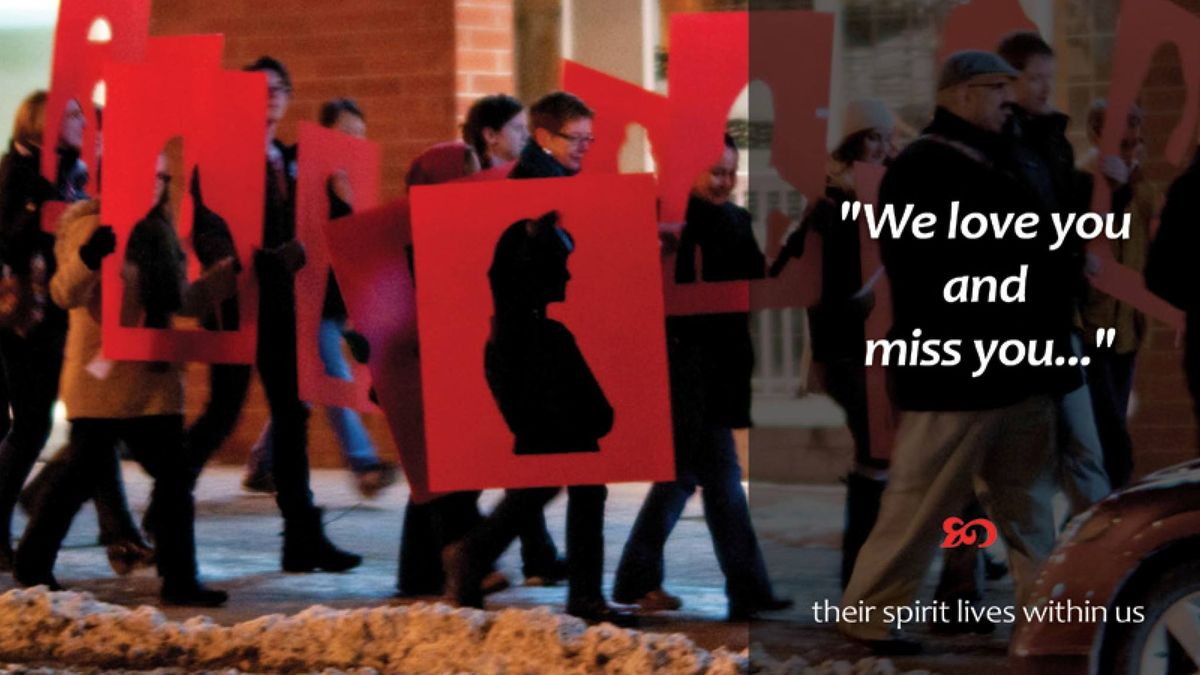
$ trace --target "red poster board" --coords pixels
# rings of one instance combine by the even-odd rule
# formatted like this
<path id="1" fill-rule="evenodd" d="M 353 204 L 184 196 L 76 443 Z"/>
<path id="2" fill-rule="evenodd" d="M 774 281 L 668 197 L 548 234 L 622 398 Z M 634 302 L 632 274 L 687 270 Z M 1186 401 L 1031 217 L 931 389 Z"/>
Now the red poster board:
<path id="1" fill-rule="evenodd" d="M 668 480 L 674 477 L 658 240 L 655 225 L 654 181 L 650 176 L 596 176 L 559 179 L 465 183 L 416 188 L 411 194 L 422 376 L 430 489 L 434 491 Z M 483 355 L 493 309 L 487 273 L 499 235 L 512 223 L 556 209 L 577 246 L 568 263 L 571 276 L 564 303 L 551 304 L 549 314 L 569 328 L 616 413 L 612 431 L 600 440 L 600 452 L 518 456 L 513 453 L 513 439 L 484 380 Z"/>
<path id="2" fill-rule="evenodd" d="M 98 194 L 96 183 L 97 119 L 92 99 L 96 86 L 102 79 L 105 65 L 110 61 L 137 62 L 143 59 L 149 28 L 150 0 L 61 0 L 55 34 L 51 81 L 45 116 L 43 147 L 49 150 L 42 153 L 42 174 L 53 182 L 56 175 L 57 155 L 48 149 L 56 148 L 62 118 L 67 102 L 74 99 L 80 104 L 87 124 L 84 133 L 82 158 L 90 172 L 87 192 L 92 195 Z M 103 22 L 112 34 L 108 42 L 89 42 L 89 33 L 98 22 Z"/>
<path id="3" fill-rule="evenodd" d="M 823 195 L 827 154 L 825 147 L 833 41 L 833 17 L 826 13 L 788 11 L 784 12 L 721 12 L 672 15 L 669 98 L 569 61 L 563 62 L 564 88 L 579 95 L 596 110 L 597 143 L 584 162 L 584 172 L 616 173 L 621 138 L 627 125 L 636 123 L 648 128 L 659 169 L 660 222 L 682 223 L 692 182 L 718 158 L 731 107 L 753 79 L 770 87 L 773 119 L 777 120 L 769 163 L 786 184 L 813 201 Z M 804 259 L 792 261 L 777 278 L 753 282 L 674 284 L 674 257 L 663 259 L 663 272 L 666 312 L 671 315 L 748 311 L 754 309 L 807 306 L 819 298 L 820 246 L 810 246 Z M 771 224 L 765 249 L 772 254 L 785 227 L 786 217 L 780 211 L 766 215 Z"/>
<path id="4" fill-rule="evenodd" d="M 371 383 L 367 367 L 351 361 L 352 380 L 344 380 L 327 375 L 319 353 L 319 331 L 331 262 L 325 233 L 341 227 L 353 227 L 342 219 L 331 222 L 327 183 L 335 171 L 345 171 L 353 191 L 353 209 L 368 210 L 379 204 L 382 153 L 378 144 L 310 123 L 301 123 L 299 128 L 298 172 L 296 190 L 296 233 L 305 249 L 307 262 L 295 277 L 297 304 L 296 310 L 299 388 L 301 398 L 312 403 L 371 411 L 377 408 L 368 400 Z"/>
<path id="5" fill-rule="evenodd" d="M 113 227 L 119 241 L 115 255 L 106 258 L 103 267 L 103 350 L 105 358 L 116 360 L 193 361 L 216 363 L 254 363 L 256 342 L 257 290 L 251 254 L 261 243 L 264 192 L 265 158 L 263 116 L 266 105 L 265 77 L 260 73 L 225 72 L 212 68 L 181 69 L 171 62 L 147 64 L 111 64 L 105 71 L 110 103 L 106 115 L 105 183 L 102 204 L 102 220 Z M 172 178 L 181 181 L 199 166 L 206 205 L 227 220 L 244 270 L 239 276 L 238 294 L 241 314 L 237 331 L 158 329 L 121 326 L 120 313 L 124 288 L 120 273 L 128 237 L 134 225 L 146 214 L 152 204 L 156 158 L 170 139 L 176 135 L 183 138 L 183 176 Z M 190 199 L 185 198 L 175 223 L 186 249 L 192 214 Z"/>
<path id="6" fill-rule="evenodd" d="M 865 217 L 859 217 L 861 265 L 864 286 L 875 280 L 872 290 L 875 295 L 874 307 L 867 319 L 865 329 L 865 339 L 870 340 L 885 339 L 893 321 L 892 304 L 889 281 L 884 270 L 878 240 L 870 237 Z M 881 366 L 868 366 L 866 370 L 870 450 L 872 457 L 890 459 L 898 422 L 897 412 L 890 397 L 886 369 Z M 878 205 L 878 193 L 885 171 L 882 166 L 859 163 L 854 168 L 859 199 L 862 203 Z"/>
<path id="7" fill-rule="evenodd" d="M 1037 26 L 1029 19 L 1018 0 L 970 0 L 952 8 L 943 28 L 936 61 L 939 66 L 953 53 L 965 50 L 994 51 L 1002 39 L 1010 33 L 1020 30 L 1038 32 Z"/>
<path id="8" fill-rule="evenodd" d="M 597 140 L 590 148 L 583 167 L 583 173 L 619 173 L 620 152 L 630 125 L 640 125 L 646 130 L 656 162 L 663 162 L 669 125 L 667 97 L 569 60 L 563 60 L 562 79 L 563 89 L 581 97 L 594 111 L 593 134 Z"/>
<path id="9" fill-rule="evenodd" d="M 1197 124 L 1200 119 L 1200 18 L 1171 2 L 1164 0 L 1122 4 L 1113 59 L 1113 73 L 1108 95 L 1108 107 L 1099 148 L 1103 155 L 1116 155 L 1124 132 L 1128 113 L 1149 72 L 1153 56 L 1166 44 L 1178 50 L 1186 92 L 1183 111 L 1166 145 L 1166 159 L 1175 166 L 1182 166 L 1186 160 L 1186 154 L 1195 147 L 1198 137 Z M 1102 260 L 1098 274 L 1089 279 L 1093 287 L 1131 305 L 1179 330 L 1184 328 L 1184 314 L 1146 289 L 1141 271 L 1126 267 L 1114 261 L 1108 240 L 1097 239 L 1088 248 Z M 1098 161 L 1093 178 L 1093 211 L 1104 213 L 1111 209 L 1111 195 Z"/>
<path id="10" fill-rule="evenodd" d="M 407 250 L 412 242 L 407 199 L 325 223 L 325 229 L 330 257 L 352 322 L 372 346 L 368 366 L 377 396 L 400 454 L 402 466 L 414 499 L 421 503 L 430 497 L 426 465 L 425 424 L 413 281 L 409 268 Z"/>

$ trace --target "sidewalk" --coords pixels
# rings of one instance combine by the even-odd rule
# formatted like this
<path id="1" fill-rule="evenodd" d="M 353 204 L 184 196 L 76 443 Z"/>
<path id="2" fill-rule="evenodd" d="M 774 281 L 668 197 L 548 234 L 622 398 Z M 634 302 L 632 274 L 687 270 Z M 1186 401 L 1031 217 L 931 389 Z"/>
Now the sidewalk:
<path id="1" fill-rule="evenodd" d="M 338 545 L 365 556 L 364 565 L 348 574 L 287 575 L 279 571 L 280 520 L 272 497 L 248 494 L 240 488 L 240 468 L 215 466 L 206 471 L 197 489 L 197 535 L 201 572 L 206 582 L 231 592 L 230 604 L 217 610 L 165 609 L 167 617 L 180 621 L 203 612 L 223 626 L 273 613 L 292 614 L 314 604 L 343 608 L 386 605 L 394 591 L 401 519 L 408 490 L 401 485 L 372 502 L 363 501 L 354 490 L 348 473 L 338 470 L 314 470 L 312 484 L 318 503 L 324 506 L 328 534 Z M 726 623 L 723 584 L 703 519 L 699 499 L 693 499 L 667 547 L 667 589 L 685 598 L 684 610 L 645 618 L 644 631 L 685 633 L 703 648 L 727 647 L 738 651 L 757 641 L 776 657 L 797 654 L 815 663 L 830 659 L 859 660 L 868 653 L 838 637 L 832 627 L 813 623 L 811 604 L 839 596 L 837 576 L 843 492 L 839 486 L 754 485 L 751 496 L 752 508 L 777 593 L 795 597 L 796 609 L 750 626 Z M 94 512 L 89 504 L 77 519 L 58 561 L 57 578 L 70 589 L 91 592 L 101 601 L 130 605 L 157 603 L 157 580 L 149 570 L 123 579 L 112 576 L 102 548 L 98 546 Z M 1003 626 L 996 636 L 929 639 L 929 656 L 894 660 L 898 667 L 948 673 L 1005 672 L 1004 652 L 1008 631 Z M 606 579 L 608 583 L 646 489 L 646 484 L 611 485 L 606 518 Z M 499 563 L 516 585 L 489 598 L 489 608 L 548 606 L 561 612 L 566 587 L 534 588 L 520 586 L 520 561 L 514 546 Z M 135 464 L 124 465 L 131 506 L 140 513 L 148 500 L 150 482 Z M 547 521 L 561 549 L 566 499 L 558 498 L 548 510 Z M 1011 590 L 1001 586 L 994 601 L 1008 603 Z M 500 493 L 488 492 L 482 503 L 488 509 Z M 0 591 L 12 588 L 11 578 L 0 579 Z M 24 528 L 23 516 L 18 515 L 14 530 Z"/>

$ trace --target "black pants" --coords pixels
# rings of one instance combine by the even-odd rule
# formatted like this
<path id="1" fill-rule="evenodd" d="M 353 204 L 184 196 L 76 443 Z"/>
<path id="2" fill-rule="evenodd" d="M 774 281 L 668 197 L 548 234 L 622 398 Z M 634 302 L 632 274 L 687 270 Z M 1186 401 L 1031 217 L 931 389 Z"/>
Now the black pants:
<path id="1" fill-rule="evenodd" d="M 51 575 L 59 549 L 79 508 L 95 488 L 97 477 L 111 472 L 118 461 L 117 444 L 123 441 L 134 457 L 155 480 L 150 502 L 157 513 L 155 532 L 158 570 L 165 586 L 187 586 L 197 578 L 194 533 L 194 507 L 191 476 L 182 452 L 183 420 L 181 414 L 121 419 L 76 419 L 71 422 L 71 461 L 49 486 L 49 496 L 31 518 L 17 551 L 16 570 L 21 579 L 44 580 Z"/>
<path id="2" fill-rule="evenodd" d="M 399 556 L 398 590 L 404 595 L 437 595 L 442 593 L 444 578 L 440 552 L 446 545 L 458 541 L 483 520 L 478 508 L 479 491 L 465 491 L 443 495 L 423 504 L 408 502 L 405 509 Z"/>
<path id="3" fill-rule="evenodd" d="M 272 451 L 272 474 L 276 489 L 276 501 L 284 518 L 288 520 L 309 518 L 314 508 L 310 484 L 307 448 L 308 435 L 307 424 L 309 410 L 299 399 L 298 382 L 295 309 L 294 301 L 283 293 L 269 294 L 264 283 L 258 332 L 257 364 L 269 406 L 274 436 Z"/>
<path id="4" fill-rule="evenodd" d="M 51 432 L 53 407 L 57 396 L 64 349 L 65 335 L 58 331 L 39 331 L 35 329 L 27 338 L 8 331 L 0 331 L 0 354 L 4 367 L 4 384 L 11 397 L 3 403 L 6 420 L 8 404 L 12 405 L 12 423 L 0 446 L 0 547 L 8 549 L 10 545 L 12 515 L 23 485 Z"/>
<path id="5" fill-rule="evenodd" d="M 601 586 L 604 560 L 603 520 L 607 489 L 605 485 L 568 486 L 567 529 L 567 555 L 569 584 L 567 609 L 603 599 Z M 563 489 L 556 487 L 509 489 L 493 512 L 473 529 L 466 539 L 467 556 L 477 568 L 492 566 L 525 527 Z"/>
<path id="6" fill-rule="evenodd" d="M 1188 312 L 1186 316 L 1186 325 L 1184 353 L 1184 366 L 1187 383 L 1193 401 L 1194 420 L 1199 431 L 1200 429 L 1200 308 Z M 1200 432 L 1198 432 L 1197 444 L 1200 444 Z"/>
<path id="7" fill-rule="evenodd" d="M 444 495 L 424 504 L 416 504 L 410 500 L 406 505 L 400 546 L 398 588 L 402 595 L 435 595 L 441 593 L 444 579 L 440 553 L 444 547 L 461 539 L 484 519 L 476 505 L 481 491 L 465 491 Z M 519 534 L 522 560 L 522 573 L 527 578 L 546 575 L 552 571 L 557 562 L 558 551 L 546 525 L 544 511 L 528 513 L 528 521 L 521 526 Z"/>
<path id="8" fill-rule="evenodd" d="M 209 400 L 203 412 L 187 431 L 187 455 L 193 474 L 197 478 L 210 458 L 234 430 L 243 408 L 251 380 L 252 368 L 248 365 L 226 364 L 212 364 L 209 371 L 210 389 Z"/>
<path id="9" fill-rule="evenodd" d="M 1132 390 L 1136 353 L 1116 354 L 1106 350 L 1093 349 L 1088 351 L 1091 361 L 1086 370 L 1094 415 L 1104 457 L 1104 466 L 1112 488 L 1117 489 L 1126 485 L 1133 474 L 1133 443 L 1127 427 L 1127 411 Z"/>

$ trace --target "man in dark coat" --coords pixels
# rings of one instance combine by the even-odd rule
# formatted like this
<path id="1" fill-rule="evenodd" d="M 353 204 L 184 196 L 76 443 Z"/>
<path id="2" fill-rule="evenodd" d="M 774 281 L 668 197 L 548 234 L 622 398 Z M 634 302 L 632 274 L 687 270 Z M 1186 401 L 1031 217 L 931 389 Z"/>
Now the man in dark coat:
<path id="1" fill-rule="evenodd" d="M 937 216 L 935 236 L 917 240 L 910 231 L 896 238 L 884 229 L 880 248 L 892 287 L 894 324 L 888 337 L 902 342 L 962 339 L 959 360 L 923 368 L 891 363 L 895 400 L 903 413 L 879 520 L 861 551 L 842 601 L 843 606 L 869 605 L 877 607 L 910 605 L 944 535 L 942 521 L 960 515 L 972 496 L 978 496 L 1007 545 L 1019 604 L 1031 600 L 1034 570 L 1052 548 L 1055 535 L 1051 498 L 1055 491 L 1056 398 L 1081 382 L 1077 371 L 1066 367 L 992 364 L 980 374 L 973 341 L 1017 339 L 1045 350 L 1048 340 L 1060 356 L 1070 355 L 1071 302 L 1064 288 L 1065 269 L 1044 238 L 1022 240 L 1010 229 L 1005 237 L 950 238 L 951 203 L 959 202 L 959 212 L 1007 215 L 1042 211 L 1037 197 L 1020 176 L 1002 131 L 1009 117 L 1016 71 L 994 54 L 969 50 L 949 56 L 939 80 L 938 106 L 930 126 L 894 162 L 881 184 L 880 203 L 903 212 L 908 205 Z M 1027 269 L 1024 302 L 954 302 L 943 295 L 947 283 L 956 278 L 991 276 L 998 282 Z M 885 653 L 913 653 L 921 645 L 894 632 L 879 611 L 869 622 L 838 624 L 843 633 Z M 881 357 L 869 347 L 868 359 Z"/>

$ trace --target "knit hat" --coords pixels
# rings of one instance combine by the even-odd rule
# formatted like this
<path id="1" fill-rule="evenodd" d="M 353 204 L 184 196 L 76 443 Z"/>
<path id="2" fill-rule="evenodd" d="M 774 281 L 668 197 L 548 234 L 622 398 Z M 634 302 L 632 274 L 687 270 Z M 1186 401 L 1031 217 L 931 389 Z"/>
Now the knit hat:
<path id="1" fill-rule="evenodd" d="M 877 128 L 891 130 L 896 123 L 893 114 L 884 102 L 878 99 L 860 99 L 849 102 L 845 107 L 842 123 L 842 140 L 860 132 Z"/>
<path id="2" fill-rule="evenodd" d="M 943 66 L 938 83 L 938 91 L 960 84 L 978 75 L 999 74 L 1014 78 L 1019 77 L 1019 72 L 995 53 L 978 50 L 965 50 L 954 53 L 947 58 Z"/>

